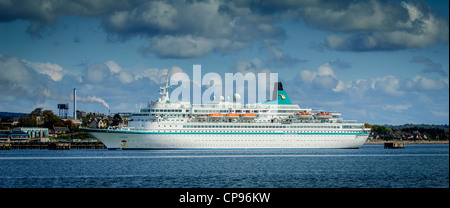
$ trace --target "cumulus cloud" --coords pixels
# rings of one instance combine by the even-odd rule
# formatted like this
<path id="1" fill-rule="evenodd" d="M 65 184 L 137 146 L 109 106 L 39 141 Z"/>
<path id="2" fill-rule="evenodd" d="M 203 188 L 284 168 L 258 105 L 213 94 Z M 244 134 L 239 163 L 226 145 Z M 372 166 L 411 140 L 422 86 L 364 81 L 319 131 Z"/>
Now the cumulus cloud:
<path id="1" fill-rule="evenodd" d="M 34 71 L 22 64 L 21 60 L 17 57 L 12 57 L 0 54 L 0 95 L 3 97 L 9 97 L 9 94 L 14 92 L 17 97 L 26 97 L 29 95 L 28 92 L 29 84 L 33 79 L 34 75 L 38 75 Z"/>
<path id="2" fill-rule="evenodd" d="M 109 68 L 112 73 L 118 73 L 122 71 L 122 67 L 120 66 L 115 62 L 111 60 L 110 60 L 106 62 L 105 63 L 108 68 Z"/>
<path id="3" fill-rule="evenodd" d="M 319 66 L 317 70 L 303 70 L 298 73 L 298 77 L 294 79 L 294 86 L 299 88 L 301 94 L 308 94 L 308 91 L 312 91 L 315 95 L 319 89 L 321 93 L 336 96 L 338 92 L 342 96 L 348 96 L 352 98 L 363 99 L 367 99 L 377 97 L 397 97 L 412 96 L 422 98 L 427 95 L 436 94 L 448 92 L 449 86 L 449 78 L 438 78 L 436 79 L 418 75 L 410 79 L 389 75 L 368 79 L 359 79 L 347 81 L 341 80 L 334 70 L 331 67 L 329 63 Z"/>
<path id="4" fill-rule="evenodd" d="M 153 53 L 162 58 L 185 58 L 200 57 L 212 52 L 216 52 L 227 53 L 241 50 L 251 45 L 253 40 L 261 40 L 267 38 L 285 38 L 284 30 L 273 25 L 274 18 L 253 13 L 247 8 L 237 8 L 231 3 L 227 3 L 218 1 L 200 2 L 171 2 L 160 1 L 144 3 L 141 7 L 128 11 L 124 11 L 116 12 L 103 18 L 103 24 L 105 31 L 118 36 L 124 40 L 131 36 L 141 36 L 148 37 L 150 46 L 141 46 L 138 51 L 145 55 Z"/>
<path id="5" fill-rule="evenodd" d="M 335 10 L 329 13 L 329 17 L 322 15 L 315 15 L 320 18 L 319 23 L 327 19 L 332 21 L 328 24 L 319 26 L 338 31 L 346 32 L 349 34 L 343 37 L 335 35 L 331 35 L 326 38 L 327 47 L 333 50 L 348 51 L 396 50 L 411 48 L 424 48 L 435 44 L 441 41 L 448 42 L 449 29 L 448 24 L 445 19 L 439 18 L 430 12 L 427 5 L 401 2 L 400 6 L 393 4 L 385 4 L 375 1 L 369 2 L 360 2 L 347 6 L 344 12 Z M 334 18 L 330 17 L 337 16 Z"/>
<path id="6" fill-rule="evenodd" d="M 158 56 L 163 58 L 170 57 L 186 58 L 199 57 L 203 56 L 208 53 L 217 48 L 221 48 L 222 46 L 226 46 L 226 44 L 220 44 L 221 40 L 213 39 L 209 39 L 201 37 L 194 37 L 192 35 L 188 35 L 184 36 L 159 36 L 150 38 L 151 47 L 145 47 L 143 46 L 139 48 L 139 52 L 145 55 L 148 53 L 156 53 Z"/>
<path id="7" fill-rule="evenodd" d="M 57 64 L 53 64 L 48 62 L 44 63 L 38 62 L 30 62 L 26 60 L 22 60 L 23 63 L 27 66 L 32 68 L 41 74 L 45 74 L 49 76 L 52 80 L 57 82 L 62 80 L 61 79 L 63 78 L 64 74 L 63 68 Z"/>
<path id="8" fill-rule="evenodd" d="M 310 107 L 333 111 L 334 110 L 341 111 L 346 119 L 355 119 L 364 121 L 377 120 L 383 120 L 389 123 L 404 123 L 412 121 L 427 122 L 433 123 L 448 115 L 449 78 L 445 77 L 427 77 L 428 74 L 420 75 L 410 78 L 388 75 L 371 78 L 362 78 L 350 80 L 342 80 L 339 76 L 341 71 L 336 71 L 328 64 L 323 64 L 315 70 L 302 70 L 298 72 L 298 75 L 288 82 L 286 87 L 291 92 L 296 92 L 295 95 L 290 97 L 293 102 L 298 104 L 302 107 Z M 430 60 L 424 57 L 414 59 L 416 62 L 425 63 Z M 353 117 L 347 117 L 350 113 Z"/>
<path id="9" fill-rule="evenodd" d="M 146 78 L 154 83 L 159 84 L 163 84 L 167 81 L 167 77 L 179 72 L 184 72 L 181 68 L 177 66 L 173 66 L 170 70 L 166 68 L 162 69 L 154 68 L 147 68 L 139 69 L 135 70 L 134 75 L 135 73 L 135 80 L 137 80 Z"/>
<path id="10" fill-rule="evenodd" d="M 0 96 L 3 97 L 8 98 L 7 101 L 14 102 L 19 102 L 15 99 L 23 99 L 32 101 L 36 103 L 46 102 L 49 100 L 60 102 L 70 102 L 73 100 L 72 96 L 61 92 L 61 88 L 65 88 L 61 84 L 69 85 L 67 91 L 71 92 L 72 89 L 70 85 L 76 86 L 79 82 L 76 73 L 68 72 L 58 65 L 59 64 L 36 62 L 31 62 L 17 57 L 0 54 Z M 101 98 L 94 96 L 79 96 L 80 102 L 91 103 L 99 103 L 108 108 L 107 102 Z M 10 95 L 14 93 L 14 97 Z"/>
<path id="11" fill-rule="evenodd" d="M 312 84 L 315 88 L 316 87 L 323 89 L 331 89 L 335 91 L 340 91 L 342 87 L 342 83 L 340 83 L 338 79 L 330 65 L 328 63 L 318 67 L 317 71 L 304 70 L 300 72 L 300 77 L 303 82 L 308 84 Z"/>
<path id="12" fill-rule="evenodd" d="M 407 81 L 406 83 L 406 87 L 413 90 L 423 91 L 438 90 L 442 90 L 446 88 L 448 88 L 448 78 L 441 79 L 437 80 L 417 75 L 412 79 Z"/>
<path id="13" fill-rule="evenodd" d="M 147 80 L 151 81 L 151 84 L 161 84 L 165 83 L 167 76 L 183 71 L 180 67 L 174 66 L 169 69 L 165 68 L 160 69 L 158 68 L 151 68 L 140 66 L 129 68 L 121 66 L 116 62 L 112 60 L 110 60 L 104 63 L 98 62 L 89 64 L 84 67 L 83 74 L 83 83 L 88 86 L 95 87 L 93 86 L 111 88 L 116 88 L 118 84 L 125 84 L 129 87 L 135 88 L 137 85 L 142 85 L 141 80 Z"/>
<path id="14" fill-rule="evenodd" d="M 283 18 L 293 20 L 302 19 L 308 26 L 334 32 L 339 32 L 339 35 L 333 34 L 328 36 L 325 40 L 326 45 L 330 50 L 353 51 L 398 50 L 412 48 L 424 48 L 435 44 L 441 41 L 448 42 L 449 30 L 447 20 L 432 13 L 429 7 L 426 3 L 419 1 L 410 2 L 382 1 L 377 0 L 365 1 L 282 1 L 271 2 L 253 1 L 240 1 L 236 4 L 242 7 L 248 7 L 262 14 L 273 15 L 278 15 Z"/>
<path id="15" fill-rule="evenodd" d="M 310 27 L 341 33 L 329 35 L 325 41 L 327 47 L 332 50 L 350 51 L 397 50 L 412 48 L 424 48 L 442 41 L 448 42 L 449 27 L 446 20 L 432 13 L 427 4 L 419 2 L 403 2 L 374 0 L 368 1 L 274 1 L 270 2 L 254 0 L 232 1 L 213 0 L 209 1 L 169 1 L 163 0 L 155 1 L 127 0 L 111 1 L 107 0 L 85 1 L 55 1 L 47 0 L 37 1 L 33 0 L 15 1 L 5 0 L 0 2 L 0 22 L 19 20 L 28 20 L 30 24 L 27 30 L 31 36 L 40 37 L 49 28 L 56 27 L 55 23 L 58 18 L 69 16 L 96 18 L 101 19 L 101 26 L 108 34 L 109 38 L 125 41 L 132 37 L 143 37 L 148 39 L 150 45 L 140 47 L 138 51 L 145 55 L 153 54 L 166 58 L 182 58 L 199 57 L 214 52 L 226 53 L 239 51 L 253 45 L 255 41 L 260 41 L 263 45 L 268 41 L 283 42 L 287 37 L 284 29 L 276 24 L 285 20 L 302 21 Z M 295 63 L 299 60 L 284 53 L 272 45 L 266 48 L 271 54 L 272 64 Z M 177 45 L 178 51 L 172 48 Z"/>
<path id="16" fill-rule="evenodd" d="M 114 11 L 126 9 L 129 9 L 137 5 L 142 0 L 120 0 L 114 1 L 104 0 L 88 1 L 90 0 L 72 1 L 61 1 L 43 0 L 39 1 L 31 0 L 23 0 L 19 1 L 3 0 L 0 4 L 0 22 L 7 22 L 17 20 L 29 20 L 30 22 L 26 32 L 33 37 L 37 38 L 41 38 L 44 32 L 51 28 L 56 27 L 55 21 L 59 18 L 67 16 L 90 17 L 100 17 Z"/>
<path id="17" fill-rule="evenodd" d="M 273 25 L 277 22 L 276 18 L 255 12 L 249 8 L 236 6 L 233 2 L 215 0 L 211 1 L 144 1 L 138 0 L 104 1 L 69 1 L 63 3 L 47 0 L 41 2 L 31 1 L 0 1 L 0 21 L 10 21 L 21 19 L 30 21 L 29 34 L 37 37 L 59 18 L 66 16 L 93 17 L 101 19 L 101 25 L 109 35 L 110 39 L 116 38 L 125 41 L 132 37 L 143 37 L 149 39 L 149 46 L 142 46 L 138 51 L 146 55 L 153 53 L 160 57 L 175 58 L 186 58 L 203 56 L 212 52 L 228 53 L 241 50 L 253 44 L 253 41 L 269 38 L 282 40 L 286 37 L 284 29 Z"/>
<path id="18" fill-rule="evenodd" d="M 88 83 L 92 83 L 97 84 L 102 83 L 105 78 L 106 77 L 110 74 L 111 74 L 110 70 L 106 64 L 102 63 L 95 63 L 91 64 L 84 69 L 83 78 L 84 81 Z"/>
<path id="19" fill-rule="evenodd" d="M 400 79 L 396 77 L 391 75 L 387 75 L 387 76 L 380 78 L 373 79 L 372 84 L 372 89 L 376 90 L 380 89 L 381 91 L 390 95 L 395 95 L 393 96 L 399 95 L 403 95 L 405 92 L 401 89 L 400 80 Z"/>

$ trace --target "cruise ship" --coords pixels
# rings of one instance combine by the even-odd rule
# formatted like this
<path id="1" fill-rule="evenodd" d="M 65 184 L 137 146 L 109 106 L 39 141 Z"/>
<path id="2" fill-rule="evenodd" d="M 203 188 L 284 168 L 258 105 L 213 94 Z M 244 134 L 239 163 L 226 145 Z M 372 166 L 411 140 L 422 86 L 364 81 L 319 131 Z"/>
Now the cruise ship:
<path id="1" fill-rule="evenodd" d="M 341 113 L 302 108 L 292 103 L 281 82 L 275 82 L 272 100 L 251 104 L 242 104 L 238 102 L 224 101 L 223 96 L 218 103 L 204 104 L 192 104 L 188 102 L 171 102 L 169 98 L 170 87 L 168 82 L 160 88 L 160 98 L 156 101 L 152 101 L 135 113 L 131 113 L 127 127 L 102 129 L 84 129 L 90 134 L 102 142 L 108 149 L 135 150 L 221 149 L 288 148 L 359 148 L 364 144 L 370 133 L 370 128 L 365 128 L 363 123 L 342 120 Z M 235 101 L 239 99 L 239 95 L 235 94 Z"/>

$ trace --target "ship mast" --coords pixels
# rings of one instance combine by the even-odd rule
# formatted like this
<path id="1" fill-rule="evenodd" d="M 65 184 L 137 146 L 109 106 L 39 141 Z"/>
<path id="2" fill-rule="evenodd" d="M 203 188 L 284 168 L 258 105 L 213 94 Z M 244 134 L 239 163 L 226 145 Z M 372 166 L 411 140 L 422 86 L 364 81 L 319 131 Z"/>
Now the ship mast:
<path id="1" fill-rule="evenodd" d="M 169 81 L 169 74 L 167 77 L 165 86 L 160 86 L 161 91 L 159 93 L 161 96 L 161 98 L 159 98 L 159 102 L 161 102 L 165 103 L 169 101 L 169 88 L 170 90 Z"/>

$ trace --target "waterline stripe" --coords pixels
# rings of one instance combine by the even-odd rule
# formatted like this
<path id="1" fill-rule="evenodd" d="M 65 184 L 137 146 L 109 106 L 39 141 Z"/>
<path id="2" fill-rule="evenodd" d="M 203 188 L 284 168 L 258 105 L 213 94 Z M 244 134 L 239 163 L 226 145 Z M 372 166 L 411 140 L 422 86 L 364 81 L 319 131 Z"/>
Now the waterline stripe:
<path id="1" fill-rule="evenodd" d="M 191 155 L 181 155 L 159 156 L 107 156 L 69 157 L 0 157 L 0 160 L 58 160 L 81 159 L 148 159 L 171 158 L 252 158 L 275 157 L 449 157 L 449 154 L 360 154 L 354 154 L 332 155 L 328 154 L 326 155 Z"/>

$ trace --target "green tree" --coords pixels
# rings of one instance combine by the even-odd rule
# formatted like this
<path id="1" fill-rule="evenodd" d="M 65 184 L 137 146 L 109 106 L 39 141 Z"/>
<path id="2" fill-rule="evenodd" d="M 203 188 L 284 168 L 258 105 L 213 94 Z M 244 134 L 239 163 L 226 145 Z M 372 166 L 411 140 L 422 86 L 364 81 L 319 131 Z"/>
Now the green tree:
<path id="1" fill-rule="evenodd" d="M 371 125 L 367 123 L 365 123 L 364 126 L 364 128 L 370 128 L 371 130 L 372 132 L 373 130 L 373 129 L 372 125 Z"/>
<path id="2" fill-rule="evenodd" d="M 67 126 L 70 132 L 78 132 L 79 130 L 79 126 L 75 124 L 70 120 L 66 120 L 65 122 L 64 120 L 64 125 Z"/>
<path id="3" fill-rule="evenodd" d="M 43 112 L 44 120 L 44 127 L 48 128 L 50 129 L 54 127 L 52 126 L 64 126 L 64 125 L 63 121 L 50 110 L 46 110 Z"/>
<path id="4" fill-rule="evenodd" d="M 111 125 L 114 126 L 118 126 L 121 122 L 122 124 L 122 119 L 119 114 L 115 114 L 112 121 Z"/>
<path id="5" fill-rule="evenodd" d="M 35 115 L 30 115 L 28 116 L 22 116 L 19 118 L 17 126 L 26 127 L 35 127 L 37 126 L 36 117 Z"/>
<path id="6" fill-rule="evenodd" d="M 386 135 L 387 134 L 392 133 L 392 129 L 390 128 L 386 128 L 388 127 L 378 125 L 374 125 L 373 127 L 373 131 L 378 134 L 382 134 Z"/>

